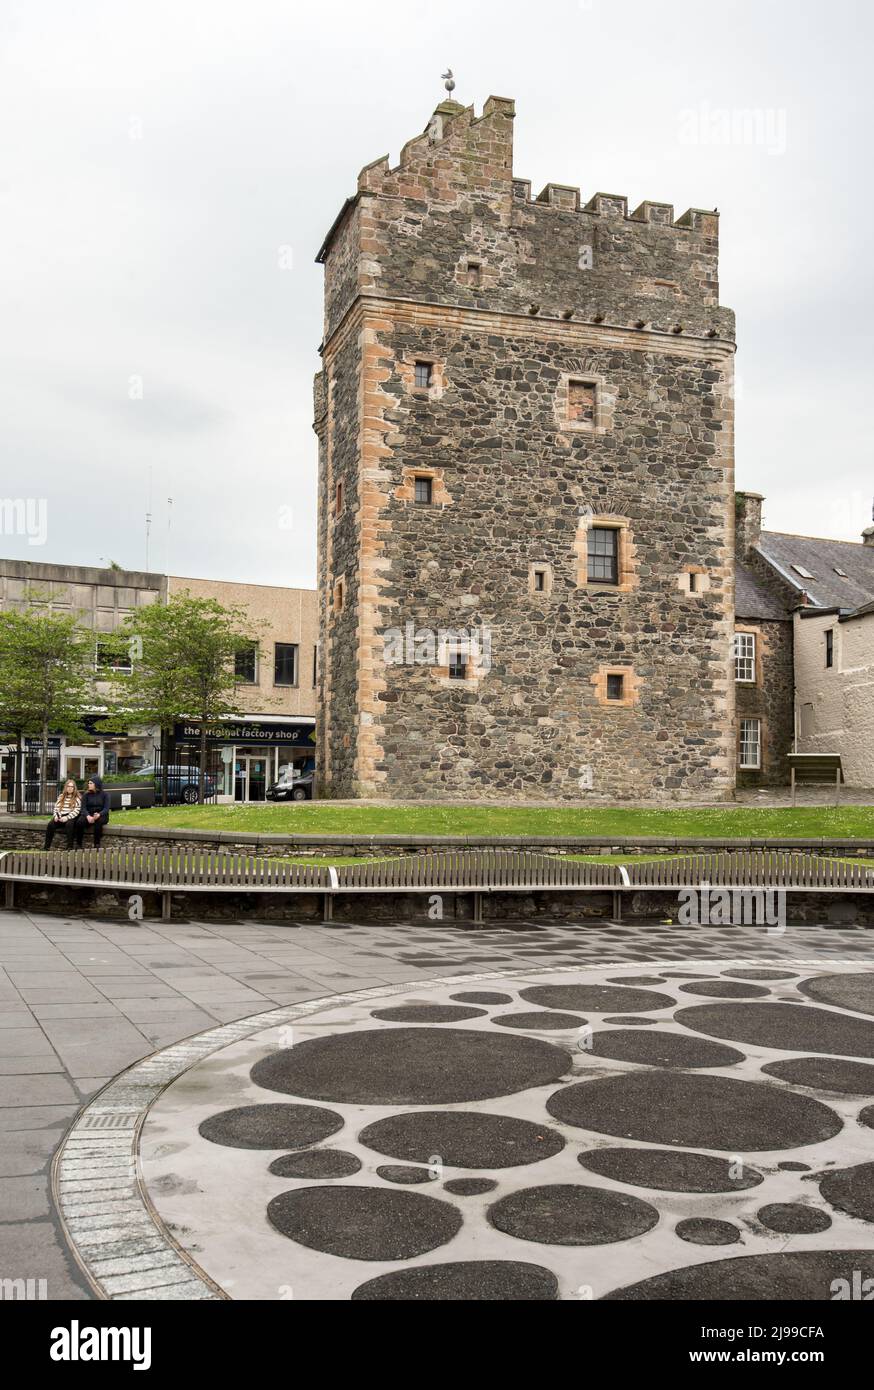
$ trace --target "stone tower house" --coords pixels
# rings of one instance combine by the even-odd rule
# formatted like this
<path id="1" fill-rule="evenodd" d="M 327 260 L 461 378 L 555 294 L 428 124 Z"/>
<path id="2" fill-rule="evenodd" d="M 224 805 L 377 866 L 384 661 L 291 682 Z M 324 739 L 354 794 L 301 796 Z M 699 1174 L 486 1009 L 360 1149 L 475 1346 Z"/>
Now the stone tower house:
<path id="1" fill-rule="evenodd" d="M 533 200 L 529 183 L 513 175 L 513 101 L 491 96 L 482 113 L 445 100 L 393 169 L 385 158 L 365 167 L 318 254 L 325 267 L 324 367 L 315 380 L 315 426 L 319 439 L 320 666 L 319 761 L 322 794 L 334 797 L 592 799 L 730 796 L 735 774 L 733 687 L 733 314 L 717 302 L 718 215 L 693 208 L 675 221 L 671 205 L 646 201 L 629 214 L 625 197 L 598 193 L 583 205 L 578 189 L 551 183 Z"/>

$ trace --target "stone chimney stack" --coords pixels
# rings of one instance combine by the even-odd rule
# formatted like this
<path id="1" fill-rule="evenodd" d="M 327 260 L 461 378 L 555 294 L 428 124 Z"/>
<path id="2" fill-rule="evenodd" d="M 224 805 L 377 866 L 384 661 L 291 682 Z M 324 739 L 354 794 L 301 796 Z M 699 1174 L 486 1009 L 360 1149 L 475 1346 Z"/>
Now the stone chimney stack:
<path id="1" fill-rule="evenodd" d="M 757 545 L 761 532 L 761 526 L 763 495 L 753 492 L 738 491 L 735 495 L 736 517 L 735 547 L 737 556 L 742 559 Z"/>

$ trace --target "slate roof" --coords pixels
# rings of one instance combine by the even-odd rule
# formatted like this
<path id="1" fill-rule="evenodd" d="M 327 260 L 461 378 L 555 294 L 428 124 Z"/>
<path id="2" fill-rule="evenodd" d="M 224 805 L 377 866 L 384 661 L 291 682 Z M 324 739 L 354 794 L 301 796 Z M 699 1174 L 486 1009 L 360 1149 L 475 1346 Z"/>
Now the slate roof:
<path id="1" fill-rule="evenodd" d="M 756 549 L 780 574 L 797 589 L 800 603 L 802 593 L 807 592 L 809 602 L 819 607 L 836 608 L 847 611 L 859 608 L 874 600 L 874 547 L 857 543 L 763 531 Z M 792 565 L 799 565 L 815 577 L 806 578 L 798 574 Z M 836 572 L 843 569 L 846 578 Z"/>
<path id="2" fill-rule="evenodd" d="M 739 619 L 752 619 L 789 620 L 790 616 L 788 609 L 748 567 L 738 561 L 736 568 L 735 614 Z"/>

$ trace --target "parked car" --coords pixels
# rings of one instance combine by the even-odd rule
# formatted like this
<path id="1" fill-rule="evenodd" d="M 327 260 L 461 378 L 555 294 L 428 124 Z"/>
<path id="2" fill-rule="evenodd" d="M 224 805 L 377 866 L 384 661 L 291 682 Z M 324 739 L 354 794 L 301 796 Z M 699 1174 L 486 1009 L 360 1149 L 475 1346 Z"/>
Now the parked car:
<path id="1" fill-rule="evenodd" d="M 283 775 L 267 790 L 266 795 L 267 799 L 275 801 L 300 801 L 312 799 L 313 793 L 314 773 L 311 771 L 299 777 L 291 777 Z"/>
<path id="2" fill-rule="evenodd" d="M 177 803 L 196 804 L 198 800 L 199 776 L 198 767 L 187 765 L 171 765 L 160 769 L 151 764 L 146 764 L 131 775 L 131 784 L 141 780 L 152 780 L 156 788 L 156 804 L 163 800 L 163 782 L 166 774 L 168 783 L 168 803 Z M 209 799 L 215 796 L 216 790 L 215 778 L 208 773 L 204 777 L 204 796 Z"/>

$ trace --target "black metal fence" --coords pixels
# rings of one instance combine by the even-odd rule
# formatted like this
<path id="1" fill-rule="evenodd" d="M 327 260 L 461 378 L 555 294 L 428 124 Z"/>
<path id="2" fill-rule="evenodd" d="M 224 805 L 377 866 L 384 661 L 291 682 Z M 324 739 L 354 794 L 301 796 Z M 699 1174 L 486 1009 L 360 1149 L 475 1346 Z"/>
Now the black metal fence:
<path id="1" fill-rule="evenodd" d="M 122 794 L 127 788 L 134 792 L 154 787 L 154 804 L 196 804 L 199 799 L 199 758 L 197 748 L 180 746 L 163 762 L 158 752 L 154 761 L 126 778 L 114 777 L 106 786 L 114 810 L 125 805 L 143 804 L 148 799 L 136 795 L 126 799 Z M 23 752 L 14 749 L 2 754 L 5 809 L 8 813 L 18 812 L 30 815 L 49 814 L 64 784 L 60 774 L 60 749 L 50 747 L 48 752 L 44 805 L 40 805 L 42 751 L 40 747 L 25 746 Z M 203 801 L 214 804 L 223 788 L 224 768 L 219 750 L 211 747 L 207 752 Z M 87 778 L 79 778 L 77 784 L 83 792 L 87 785 Z"/>

